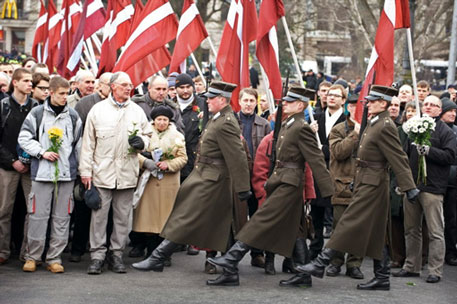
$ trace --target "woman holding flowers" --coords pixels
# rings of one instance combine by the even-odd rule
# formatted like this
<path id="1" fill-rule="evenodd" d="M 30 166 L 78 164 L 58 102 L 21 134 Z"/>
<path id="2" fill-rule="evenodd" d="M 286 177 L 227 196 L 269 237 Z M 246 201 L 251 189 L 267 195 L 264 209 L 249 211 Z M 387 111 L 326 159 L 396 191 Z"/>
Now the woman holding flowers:
<path id="1" fill-rule="evenodd" d="M 187 158 L 184 137 L 170 121 L 173 117 L 173 113 L 169 107 L 161 106 L 154 108 L 150 115 L 152 120 L 153 132 L 151 140 L 149 145 L 146 149 L 147 152 L 139 156 L 140 167 L 152 173 L 146 185 L 138 206 L 134 211 L 133 222 L 133 231 L 146 234 L 148 255 L 159 245 L 162 239 L 159 235 L 172 210 L 174 203 L 180 184 L 180 171 L 187 162 Z"/>
<path id="2" fill-rule="evenodd" d="M 73 202 L 72 193 L 77 171 L 77 163 L 82 126 L 81 121 L 76 111 L 67 106 L 66 102 L 70 85 L 64 78 L 57 76 L 50 80 L 50 95 L 43 104 L 33 109 L 26 118 L 19 134 L 18 142 L 25 152 L 32 156 L 31 170 L 32 188 L 27 204 L 28 214 L 27 243 L 27 252 L 25 256 L 26 262 L 22 269 L 27 272 L 32 272 L 36 270 L 36 263 L 40 261 L 45 246 L 46 234 L 49 217 L 51 217 L 51 227 L 49 247 L 46 256 L 47 269 L 54 273 L 61 273 L 65 271 L 62 265 L 61 255 L 68 242 L 70 215 L 73 209 Z"/>

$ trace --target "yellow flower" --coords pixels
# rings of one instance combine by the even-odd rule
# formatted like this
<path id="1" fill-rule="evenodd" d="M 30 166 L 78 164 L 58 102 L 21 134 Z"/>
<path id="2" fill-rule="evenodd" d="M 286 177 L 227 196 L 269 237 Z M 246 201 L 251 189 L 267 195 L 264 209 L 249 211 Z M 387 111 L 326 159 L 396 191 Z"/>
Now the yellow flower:
<path id="1" fill-rule="evenodd" d="M 63 136 L 63 130 L 61 128 L 55 127 L 53 127 L 48 130 L 48 134 L 50 138 L 56 138 L 61 139 Z"/>

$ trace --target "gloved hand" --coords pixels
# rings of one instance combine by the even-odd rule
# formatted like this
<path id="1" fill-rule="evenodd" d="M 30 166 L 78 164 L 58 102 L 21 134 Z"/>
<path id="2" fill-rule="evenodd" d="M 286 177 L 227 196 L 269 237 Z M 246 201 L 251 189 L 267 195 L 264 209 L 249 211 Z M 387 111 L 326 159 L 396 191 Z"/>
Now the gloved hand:
<path id="1" fill-rule="evenodd" d="M 349 185 L 349 189 L 352 193 L 354 190 L 354 182 L 352 181 Z"/>
<path id="2" fill-rule="evenodd" d="M 152 172 L 153 171 L 158 168 L 156 164 L 153 160 L 149 159 L 146 159 L 143 163 L 143 167 L 148 170 Z"/>
<path id="3" fill-rule="evenodd" d="M 140 154 L 146 158 L 151 159 L 152 159 L 152 155 L 151 152 L 141 152 Z"/>
<path id="4" fill-rule="evenodd" d="M 134 136 L 128 139 L 128 141 L 129 145 L 133 148 L 137 150 L 143 150 L 144 146 L 144 143 L 140 136 Z"/>
<path id="5" fill-rule="evenodd" d="M 239 200 L 242 201 L 248 200 L 252 195 L 252 192 L 250 191 L 245 191 L 243 192 L 239 192 L 238 195 Z"/>
<path id="6" fill-rule="evenodd" d="M 419 155 L 423 156 L 428 155 L 430 148 L 430 146 L 426 145 L 417 145 L 416 148 Z"/>
<path id="7" fill-rule="evenodd" d="M 406 195 L 409 202 L 413 204 L 417 203 L 418 197 L 420 193 L 420 190 L 416 188 L 412 189 L 411 189 L 407 191 L 406 190 Z"/>

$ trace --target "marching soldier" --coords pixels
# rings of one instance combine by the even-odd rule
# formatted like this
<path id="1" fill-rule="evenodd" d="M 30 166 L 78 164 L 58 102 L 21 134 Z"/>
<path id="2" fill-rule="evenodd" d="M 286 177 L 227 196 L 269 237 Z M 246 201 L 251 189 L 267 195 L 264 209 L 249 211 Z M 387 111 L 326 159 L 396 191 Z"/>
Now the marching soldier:
<path id="1" fill-rule="evenodd" d="M 207 248 L 218 251 L 226 251 L 230 235 L 233 216 L 233 204 L 232 193 L 236 192 L 241 201 L 245 201 L 251 196 L 247 158 L 241 142 L 239 125 L 229 104 L 231 95 L 236 85 L 224 82 L 214 81 L 206 94 L 209 112 L 213 114 L 212 118 L 208 123 L 200 139 L 200 155 L 192 172 L 180 187 L 172 212 L 160 235 L 165 239 L 152 253 L 147 259 L 132 265 L 135 269 L 144 270 L 163 271 L 164 262 L 173 252 L 179 244 L 192 244 L 201 248 Z"/>
<path id="2" fill-rule="evenodd" d="M 267 199 L 249 221 L 235 237 L 237 241 L 226 254 L 220 257 L 207 259 L 211 264 L 223 267 L 224 273 L 214 280 L 208 280 L 207 285 L 214 285 L 235 286 L 239 285 L 238 264 L 245 254 L 253 247 L 282 255 L 287 257 L 291 257 L 300 227 L 300 221 L 304 215 L 303 200 L 303 178 L 305 162 L 309 163 L 324 198 L 333 194 L 333 188 L 330 176 L 325 164 L 322 152 L 318 147 L 315 135 L 309 125 L 305 122 L 304 113 L 310 99 L 314 97 L 314 91 L 294 86 L 283 99 L 283 112 L 288 118 L 283 121 L 277 144 L 277 159 L 273 173 L 267 181 L 265 187 L 267 194 Z M 293 282 L 285 282 L 284 286 L 311 286 L 311 278 L 307 277 Z"/>
<path id="3" fill-rule="evenodd" d="M 366 283 L 357 285 L 357 289 L 368 290 L 390 290 L 390 271 L 387 251 L 385 245 L 389 208 L 389 178 L 388 165 L 390 165 L 398 179 L 398 184 L 401 190 L 406 192 L 407 199 L 412 202 L 416 200 L 420 190 L 416 189 L 406 154 L 402 149 L 394 122 L 390 118 L 387 109 L 393 96 L 397 95 L 397 90 L 389 87 L 373 85 L 367 98 L 368 104 L 368 112 L 371 117 L 360 141 L 356 163 L 355 184 L 352 203 L 345 210 L 324 250 L 310 263 L 296 268 L 303 273 L 296 275 L 310 274 L 319 278 L 323 277 L 325 268 L 338 251 L 345 252 L 358 256 L 368 256 L 373 258 L 374 270 L 374 278 Z"/>

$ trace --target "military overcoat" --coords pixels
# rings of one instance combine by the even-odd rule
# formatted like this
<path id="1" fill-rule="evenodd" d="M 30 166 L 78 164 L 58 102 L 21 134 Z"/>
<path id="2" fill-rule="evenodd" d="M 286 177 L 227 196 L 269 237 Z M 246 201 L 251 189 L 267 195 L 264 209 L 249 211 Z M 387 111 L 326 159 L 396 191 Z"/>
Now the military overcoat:
<path id="1" fill-rule="evenodd" d="M 315 135 L 309 125 L 305 122 L 303 113 L 296 113 L 283 122 L 276 147 L 277 161 L 273 173 L 266 183 L 267 199 L 235 238 L 253 247 L 290 257 L 300 228 L 300 222 L 303 212 L 303 175 L 306 161 L 310 165 L 315 179 L 321 190 L 323 196 L 327 197 L 333 194 L 333 185 L 321 151 L 318 147 Z M 298 168 L 292 168 L 294 163 Z"/>
<path id="2" fill-rule="evenodd" d="M 416 188 L 406 154 L 402 149 L 395 124 L 391 119 L 388 112 L 384 111 L 369 121 L 360 141 L 358 149 L 355 180 L 355 185 L 352 203 L 347 208 L 343 214 L 326 246 L 339 251 L 350 253 L 357 256 L 368 256 L 380 260 L 382 259 L 382 250 L 385 245 L 389 210 L 389 180 L 388 163 L 397 177 L 399 186 L 402 191 Z"/>
<path id="3" fill-rule="evenodd" d="M 180 187 L 172 212 L 160 236 L 177 243 L 184 244 L 191 244 L 203 248 L 207 248 L 219 251 L 226 251 L 230 234 L 233 217 L 233 193 L 248 191 L 250 187 L 250 178 L 247 159 L 241 140 L 239 125 L 230 106 L 226 106 L 209 120 L 200 140 L 200 155 L 192 172 Z"/>

